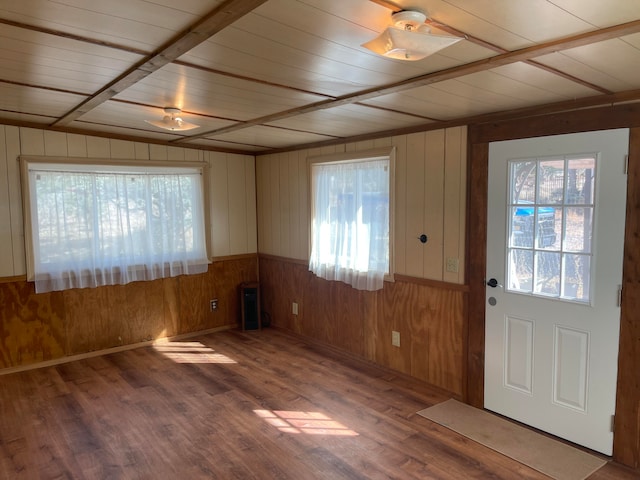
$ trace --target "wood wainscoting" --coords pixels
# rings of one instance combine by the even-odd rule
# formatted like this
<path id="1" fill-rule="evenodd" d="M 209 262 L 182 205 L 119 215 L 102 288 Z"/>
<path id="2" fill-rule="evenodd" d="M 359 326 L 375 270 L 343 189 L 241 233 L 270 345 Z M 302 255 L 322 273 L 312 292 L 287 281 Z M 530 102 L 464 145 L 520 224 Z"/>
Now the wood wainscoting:
<path id="1" fill-rule="evenodd" d="M 22 280 L 0 283 L 0 368 L 18 367 L 104 349 L 230 325 L 235 326 L 239 318 L 239 301 L 238 286 L 244 282 L 257 281 L 257 255 L 251 254 L 217 259 L 211 264 L 207 273 L 199 275 L 188 275 L 145 282 L 138 282 L 122 285 L 35 294 L 33 283 Z M 210 312 L 209 299 L 218 298 L 218 311 Z"/>
<path id="2" fill-rule="evenodd" d="M 259 258 L 262 309 L 270 315 L 272 324 L 278 327 L 332 346 L 385 367 L 404 373 L 462 397 L 464 384 L 466 338 L 464 333 L 466 290 L 464 286 L 398 276 L 395 282 L 386 282 L 382 290 L 375 292 L 360 291 L 340 282 L 330 282 L 317 277 L 309 271 L 305 262 L 261 254 Z M 391 346 L 392 331 L 400 332 L 400 347 Z M 298 316 L 292 313 L 293 302 L 298 303 Z"/>

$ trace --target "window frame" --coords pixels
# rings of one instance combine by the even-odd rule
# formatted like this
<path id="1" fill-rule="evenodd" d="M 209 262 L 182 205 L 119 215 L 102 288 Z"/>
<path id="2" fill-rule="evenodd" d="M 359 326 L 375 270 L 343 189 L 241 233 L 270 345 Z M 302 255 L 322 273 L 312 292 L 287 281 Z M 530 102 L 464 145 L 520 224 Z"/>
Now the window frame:
<path id="1" fill-rule="evenodd" d="M 211 228 L 209 182 L 209 163 L 202 161 L 189 161 L 122 159 L 71 157 L 32 156 L 19 155 L 23 215 L 26 275 L 27 281 L 35 281 L 35 263 L 32 224 L 31 186 L 29 180 L 29 167 L 34 164 L 55 165 L 77 167 L 79 171 L 82 167 L 93 168 L 97 173 L 100 167 L 105 167 L 105 170 L 112 170 L 116 171 L 120 168 L 127 170 L 127 173 L 148 173 L 145 168 L 150 167 L 172 169 L 186 168 L 199 170 L 202 184 L 203 205 L 206 257 L 211 263 Z M 73 168 L 68 169 L 71 173 Z"/>
<path id="2" fill-rule="evenodd" d="M 308 240 L 307 263 L 311 259 L 313 237 L 312 234 L 312 225 L 314 216 L 313 187 L 313 174 L 312 169 L 314 164 L 338 164 L 357 163 L 369 160 L 389 159 L 389 257 L 388 272 L 384 273 L 384 282 L 394 282 L 395 263 L 394 259 L 395 229 L 395 180 L 396 158 L 396 146 L 389 146 L 359 151 L 335 153 L 336 154 L 318 155 L 307 157 L 308 183 L 308 203 L 309 207 L 308 228 Z"/>

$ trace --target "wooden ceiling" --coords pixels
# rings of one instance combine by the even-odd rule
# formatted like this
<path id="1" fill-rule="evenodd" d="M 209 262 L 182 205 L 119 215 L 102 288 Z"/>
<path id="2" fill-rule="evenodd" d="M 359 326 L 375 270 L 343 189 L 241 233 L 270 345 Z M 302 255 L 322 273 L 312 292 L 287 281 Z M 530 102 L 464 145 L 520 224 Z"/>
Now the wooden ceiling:
<path id="1" fill-rule="evenodd" d="M 454 125 L 627 102 L 640 101 L 640 0 L 399 0 L 395 3 L 379 0 L 0 0 L 0 123 L 252 154 L 281 151 Z M 389 26 L 392 12 L 415 7 L 428 14 L 433 33 L 455 34 L 466 39 L 423 60 L 412 62 L 383 58 L 360 46 Z M 163 118 L 163 107 L 182 107 L 184 120 L 201 126 L 181 133 L 161 130 L 145 122 Z"/>

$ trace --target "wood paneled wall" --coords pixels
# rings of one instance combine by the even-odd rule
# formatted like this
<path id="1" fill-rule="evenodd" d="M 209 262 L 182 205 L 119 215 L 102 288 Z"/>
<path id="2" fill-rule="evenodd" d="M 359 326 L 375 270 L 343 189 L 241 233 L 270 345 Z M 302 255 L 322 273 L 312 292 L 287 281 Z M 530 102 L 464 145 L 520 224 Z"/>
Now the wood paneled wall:
<path id="1" fill-rule="evenodd" d="M 116 346 L 223 326 L 236 324 L 238 313 L 238 284 L 257 280 L 257 235 L 254 157 L 72 134 L 11 126 L 0 126 L 0 246 L 0 328 L 0 368 L 13 367 Z M 205 161 L 209 166 L 211 245 L 210 256 L 227 260 L 214 262 L 206 274 L 92 289 L 79 289 L 35 295 L 32 284 L 25 281 L 26 269 L 19 168 L 17 158 L 21 155 L 149 160 Z M 219 298 L 219 310 L 213 313 L 208 310 L 211 298 Z"/>
<path id="2" fill-rule="evenodd" d="M 206 274 L 188 275 L 146 282 L 136 282 L 125 285 L 70 290 L 35 295 L 33 284 L 24 280 L 0 283 L 0 368 L 16 367 L 83 353 L 160 338 L 227 326 L 236 326 L 239 318 L 239 283 L 257 281 L 257 255 L 248 255 L 213 262 Z M 213 313 L 209 309 L 209 299 L 219 299 L 219 309 Z"/>
<path id="3" fill-rule="evenodd" d="M 17 158 L 21 155 L 149 160 L 202 161 L 209 163 L 211 246 L 210 256 L 215 257 L 253 253 L 257 253 L 257 236 L 255 182 L 255 160 L 253 156 L 220 153 L 187 148 L 167 146 L 17 127 L 0 125 L 0 244 L 7 247 L 0 249 L 0 278 L 18 276 L 26 274 L 19 164 Z"/>
<path id="4" fill-rule="evenodd" d="M 256 159 L 259 247 L 262 308 L 271 315 L 274 325 L 296 332 L 436 385 L 457 395 L 463 395 L 464 360 L 465 288 L 461 286 L 465 280 L 466 166 L 466 127 L 457 127 L 324 148 L 261 156 Z M 339 282 L 327 282 L 308 272 L 309 238 L 309 157 L 395 146 L 396 163 L 395 190 L 394 272 L 397 278 L 394 283 L 386 282 L 383 290 L 376 292 L 361 292 Z M 446 271 L 446 258 L 458 259 L 459 272 Z M 401 347 L 391 346 L 391 332 L 400 331 Z M 299 304 L 299 315 L 292 315 L 292 301 Z M 423 232 L 430 238 L 425 245 L 417 239 Z"/>
<path id="5" fill-rule="evenodd" d="M 451 284 L 413 281 L 407 279 L 385 282 L 384 288 L 378 292 L 358 291 L 343 283 L 326 281 L 309 272 L 305 262 L 264 255 L 260 255 L 260 274 L 262 309 L 269 314 L 274 325 L 331 345 L 381 365 L 415 377 L 442 388 L 460 397 L 463 395 L 464 351 L 464 328 L 465 288 Z M 391 346 L 391 334 L 394 330 L 400 332 L 400 347 Z M 298 315 L 292 313 L 292 302 L 299 304 Z"/>
<path id="6" fill-rule="evenodd" d="M 309 260 L 309 157 L 392 146 L 396 147 L 395 220 L 394 245 L 395 273 L 408 276 L 462 284 L 464 280 L 466 201 L 466 127 L 457 127 L 444 130 L 437 130 L 375 140 L 316 149 L 261 156 L 256 159 L 259 247 L 260 253 L 300 260 Z M 457 259 L 459 263 L 458 272 L 448 272 L 445 267 L 447 258 Z M 424 232 L 430 239 L 423 245 L 418 238 Z"/>

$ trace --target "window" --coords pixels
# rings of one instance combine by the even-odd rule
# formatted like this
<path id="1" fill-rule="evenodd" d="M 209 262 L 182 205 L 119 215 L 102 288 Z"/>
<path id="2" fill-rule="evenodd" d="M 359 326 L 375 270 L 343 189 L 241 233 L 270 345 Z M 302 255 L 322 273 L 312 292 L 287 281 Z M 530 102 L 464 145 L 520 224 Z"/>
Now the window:
<path id="1" fill-rule="evenodd" d="M 330 280 L 339 280 L 362 290 L 377 290 L 382 288 L 385 275 L 391 275 L 391 224 L 393 172 L 393 149 L 385 149 L 384 153 L 379 151 L 356 154 L 357 158 L 341 156 L 312 158 L 311 170 L 311 251 L 309 267 L 317 276 Z"/>
<path id="2" fill-rule="evenodd" d="M 72 160 L 55 162 L 45 159 L 21 158 L 24 183 L 28 279 L 35 281 L 36 292 L 119 284 L 179 275 L 206 272 L 208 264 L 205 229 L 204 164 L 177 165 L 168 163 L 139 166 L 111 161 L 107 164 L 79 163 Z"/>
<path id="3" fill-rule="evenodd" d="M 529 294 L 583 303 L 590 303 L 593 228 L 594 220 L 596 169 L 596 154 L 578 156 L 510 161 L 509 212 L 507 266 L 507 291 Z"/>

